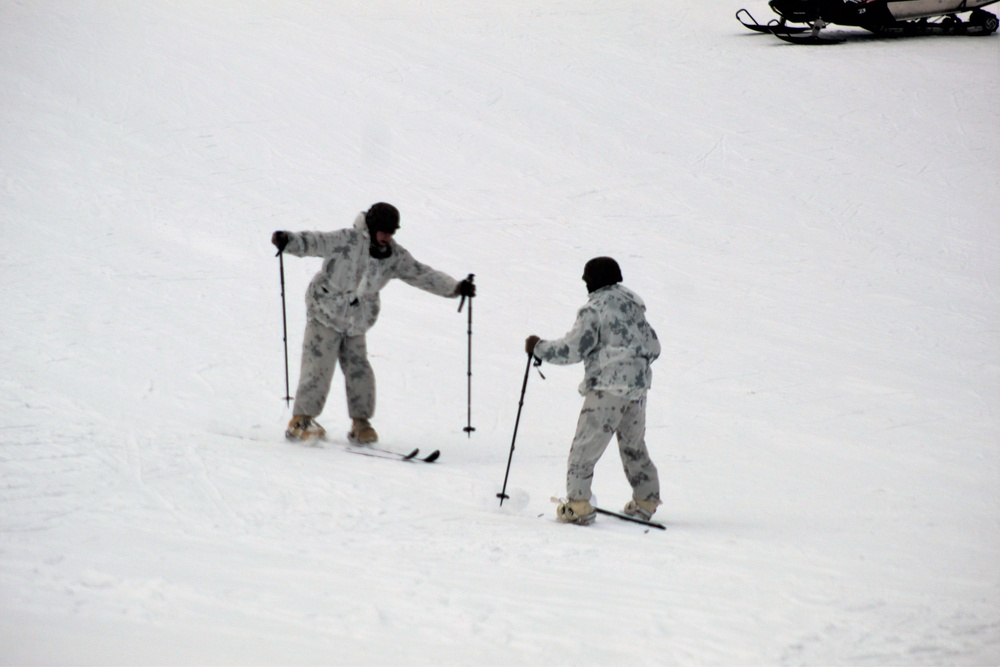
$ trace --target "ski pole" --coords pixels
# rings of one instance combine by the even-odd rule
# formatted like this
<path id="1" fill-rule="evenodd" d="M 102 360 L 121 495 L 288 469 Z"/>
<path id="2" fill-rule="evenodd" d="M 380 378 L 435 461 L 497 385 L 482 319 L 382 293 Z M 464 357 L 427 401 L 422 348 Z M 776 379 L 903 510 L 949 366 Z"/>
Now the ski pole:
<path id="1" fill-rule="evenodd" d="M 285 301 L 285 286 L 283 264 L 283 253 L 280 249 L 277 254 L 279 260 L 279 267 L 281 291 L 284 352 L 286 396 L 284 398 L 286 401 L 286 406 L 290 406 L 291 400 L 289 386 L 289 369 L 288 356 L 287 333 L 287 325 Z"/>
<path id="2" fill-rule="evenodd" d="M 467 426 L 463 429 L 471 439 L 471 433 L 476 430 L 471 424 L 471 397 L 472 375 L 472 329 L 473 297 L 469 297 L 468 320 L 468 327 L 467 331 L 468 339 L 467 366 Z M 463 295 L 458 308 L 458 313 L 462 310 L 466 297 Z M 474 274 L 470 273 L 467 279 L 470 284 L 474 281 Z"/>
<path id="3" fill-rule="evenodd" d="M 502 491 L 496 495 L 500 500 L 500 505 L 502 508 L 503 500 L 510 498 L 505 492 L 506 490 L 516 439 L 519 422 L 524 402 L 524 398 L 531 366 L 533 355 L 527 354 L 527 363 L 519 401 L 518 408 L 507 466 Z"/>

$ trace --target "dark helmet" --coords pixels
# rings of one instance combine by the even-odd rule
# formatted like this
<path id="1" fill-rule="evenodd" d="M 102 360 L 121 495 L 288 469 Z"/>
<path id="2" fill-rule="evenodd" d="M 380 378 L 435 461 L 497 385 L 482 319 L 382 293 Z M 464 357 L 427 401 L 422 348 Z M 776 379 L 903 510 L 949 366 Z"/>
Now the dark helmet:
<path id="1" fill-rule="evenodd" d="M 609 257 L 597 257 L 588 261 L 585 266 L 583 275 L 583 279 L 586 283 L 588 292 L 593 292 L 601 288 L 618 283 L 622 281 L 622 275 L 619 266 L 615 260 Z"/>
<path id="2" fill-rule="evenodd" d="M 384 202 L 380 202 L 372 205 L 366 213 L 365 218 L 369 231 L 372 236 L 379 231 L 392 234 L 400 227 L 400 216 L 399 211 L 392 205 Z"/>

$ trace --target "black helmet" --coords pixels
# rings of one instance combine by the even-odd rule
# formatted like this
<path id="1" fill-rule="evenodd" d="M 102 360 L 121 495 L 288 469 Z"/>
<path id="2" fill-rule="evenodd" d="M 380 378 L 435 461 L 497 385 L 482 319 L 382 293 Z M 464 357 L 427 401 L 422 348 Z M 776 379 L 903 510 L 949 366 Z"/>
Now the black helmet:
<path id="1" fill-rule="evenodd" d="M 400 226 L 400 216 L 399 211 L 392 205 L 384 202 L 380 202 L 372 205 L 366 213 L 365 218 L 370 234 L 374 236 L 375 232 L 381 232 L 393 234 Z"/>
<path id="2" fill-rule="evenodd" d="M 597 257 L 588 261 L 585 266 L 583 275 L 583 279 L 586 283 L 588 292 L 593 292 L 603 287 L 618 283 L 622 281 L 622 275 L 619 266 L 615 260 L 609 257 Z"/>

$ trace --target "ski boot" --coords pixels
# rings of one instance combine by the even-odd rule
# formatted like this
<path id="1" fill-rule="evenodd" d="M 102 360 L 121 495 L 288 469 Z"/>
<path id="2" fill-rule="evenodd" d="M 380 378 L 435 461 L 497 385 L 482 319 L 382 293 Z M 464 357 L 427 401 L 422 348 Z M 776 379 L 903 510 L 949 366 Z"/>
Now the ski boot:
<path id="1" fill-rule="evenodd" d="M 596 516 L 596 512 L 594 508 L 588 500 L 568 500 L 559 504 L 556 509 L 557 519 L 561 522 L 582 525 L 588 525 L 592 523 Z"/>
<path id="2" fill-rule="evenodd" d="M 309 440 L 320 439 L 325 436 L 325 429 L 315 421 L 312 417 L 304 415 L 295 415 L 289 423 L 285 433 L 286 438 L 290 440 Z"/>
<path id="3" fill-rule="evenodd" d="M 663 503 L 657 499 L 647 500 L 639 500 L 635 499 L 628 502 L 622 511 L 622 514 L 647 521 L 650 521 L 658 506 Z"/>
<path id="4" fill-rule="evenodd" d="M 378 442 L 378 435 L 368 419 L 352 419 L 352 427 L 348 435 L 348 439 L 359 444 L 372 444 Z"/>

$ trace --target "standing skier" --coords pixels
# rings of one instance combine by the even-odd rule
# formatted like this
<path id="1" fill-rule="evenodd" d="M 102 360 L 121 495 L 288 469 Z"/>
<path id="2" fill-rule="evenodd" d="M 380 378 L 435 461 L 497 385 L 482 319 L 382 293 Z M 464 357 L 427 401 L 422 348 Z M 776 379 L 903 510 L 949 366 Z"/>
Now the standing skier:
<path id="1" fill-rule="evenodd" d="M 304 336 L 300 376 L 291 420 L 286 431 L 288 439 L 306 439 L 323 437 L 326 431 L 314 420 L 323 411 L 338 360 L 345 378 L 348 412 L 352 422 L 348 438 L 364 444 L 377 442 L 378 436 L 370 422 L 375 410 L 376 396 L 374 373 L 368 359 L 365 333 L 375 324 L 381 308 L 379 291 L 394 277 L 415 287 L 443 297 L 475 296 L 475 285 L 469 280 L 458 281 L 415 260 L 393 237 L 400 224 L 399 212 L 393 205 L 379 202 L 357 215 L 353 227 L 330 232 L 274 232 L 271 241 L 279 250 L 300 257 L 323 257 L 322 267 L 312 280 L 306 292 L 307 322 Z"/>
<path id="2" fill-rule="evenodd" d="M 526 338 L 526 352 L 544 361 L 556 364 L 584 362 L 585 378 L 578 391 L 585 397 L 569 456 L 567 476 L 567 500 L 557 507 L 557 518 L 565 523 L 590 524 L 597 514 L 590 501 L 594 468 L 610 442 L 612 435 L 617 435 L 620 453 L 626 476 L 633 490 L 633 498 L 622 511 L 627 515 L 649 520 L 660 504 L 658 472 L 649 456 L 645 442 L 646 396 L 652 377 L 650 365 L 660 354 L 661 348 L 655 332 L 644 317 L 645 305 L 635 293 L 620 284 L 622 277 L 617 261 L 608 257 L 598 257 L 586 262 L 583 277 L 590 295 L 588 301 L 578 312 L 574 327 L 559 340 L 545 341 L 533 335 Z"/>

